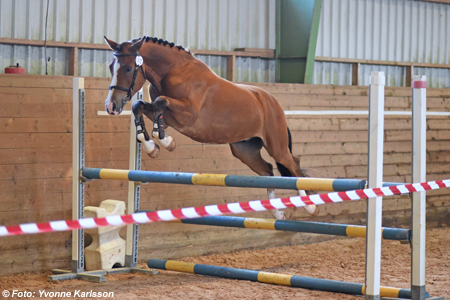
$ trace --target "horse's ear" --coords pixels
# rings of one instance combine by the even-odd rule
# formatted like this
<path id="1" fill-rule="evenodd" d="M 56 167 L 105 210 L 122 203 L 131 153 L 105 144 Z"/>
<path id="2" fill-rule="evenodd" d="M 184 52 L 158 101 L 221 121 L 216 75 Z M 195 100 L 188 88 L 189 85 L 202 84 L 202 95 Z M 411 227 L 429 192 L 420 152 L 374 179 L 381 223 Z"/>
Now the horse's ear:
<path id="1" fill-rule="evenodd" d="M 117 47 L 118 49 L 119 44 L 111 40 L 110 40 L 104 36 L 105 41 L 106 41 L 110 48 L 114 51 L 116 51 Z"/>
<path id="2" fill-rule="evenodd" d="M 139 40 L 133 43 L 130 48 L 130 52 L 133 53 L 137 53 L 142 46 L 144 42 L 146 39 L 145 35 L 144 37 L 143 37 Z"/>

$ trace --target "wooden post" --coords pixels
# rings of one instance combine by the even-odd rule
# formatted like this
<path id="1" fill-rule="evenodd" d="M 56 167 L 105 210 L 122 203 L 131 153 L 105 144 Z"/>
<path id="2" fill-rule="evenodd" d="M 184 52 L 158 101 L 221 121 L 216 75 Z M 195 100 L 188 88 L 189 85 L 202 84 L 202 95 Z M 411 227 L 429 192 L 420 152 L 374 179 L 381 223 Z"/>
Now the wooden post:
<path id="1" fill-rule="evenodd" d="M 414 66 L 412 65 L 410 66 L 406 66 L 405 83 L 405 87 L 411 87 L 412 79 L 413 78 Z"/>
<path id="2" fill-rule="evenodd" d="M 78 47 L 71 47 L 73 48 L 69 48 L 68 67 L 68 75 L 71 76 L 78 76 Z"/>
<path id="3" fill-rule="evenodd" d="M 236 56 L 234 55 L 229 55 L 231 56 L 227 56 L 227 68 L 226 79 L 230 81 L 235 81 L 235 68 Z"/>
<path id="4" fill-rule="evenodd" d="M 359 84 L 360 70 L 360 63 L 353 63 L 352 66 L 352 85 L 357 86 L 361 85 Z"/>

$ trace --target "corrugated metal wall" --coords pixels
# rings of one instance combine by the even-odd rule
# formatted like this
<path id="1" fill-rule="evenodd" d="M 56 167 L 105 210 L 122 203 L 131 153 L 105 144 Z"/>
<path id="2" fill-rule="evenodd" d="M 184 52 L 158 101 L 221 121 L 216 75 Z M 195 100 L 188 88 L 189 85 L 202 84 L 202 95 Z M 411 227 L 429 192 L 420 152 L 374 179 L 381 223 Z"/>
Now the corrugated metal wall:
<path id="1" fill-rule="evenodd" d="M 192 49 L 229 50 L 239 47 L 264 48 L 275 49 L 276 0 L 50 0 L 47 39 L 51 41 L 102 43 L 104 34 L 115 41 L 123 41 L 145 35 L 160 37 Z M 316 56 L 448 64 L 450 53 L 450 5 L 408 0 L 323 0 Z M 44 40 L 47 0 L 0 0 L 0 37 Z M 45 74 L 45 57 L 50 58 L 48 65 L 48 74 L 57 75 L 67 74 L 68 49 L 48 48 L 46 56 L 42 47 L 0 45 L 0 71 L 12 64 L 20 63 L 31 74 Z M 272 59 L 236 58 L 236 81 L 275 82 L 275 64 Z M 79 50 L 79 72 L 81 76 L 109 77 L 110 51 L 94 50 Z M 342 63 L 316 62 L 313 83 L 351 85 L 351 65 Z M 360 82 L 367 86 L 371 70 L 386 72 L 388 86 L 403 86 L 405 82 L 405 68 L 399 67 L 361 65 Z M 426 75 L 431 87 L 450 87 L 450 71 L 446 69 L 433 69 L 415 68 L 414 73 Z M 226 59 L 222 57 L 197 56 L 223 78 L 226 73 Z"/>
<path id="2" fill-rule="evenodd" d="M 145 35 L 159 37 L 191 49 L 222 50 L 232 50 L 242 47 L 275 49 L 275 18 L 276 0 L 50 0 L 46 39 L 53 41 L 92 43 L 101 44 L 104 36 L 119 42 L 125 41 Z M 44 40 L 47 0 L 0 0 L 0 37 L 40 40 Z M 10 65 L 18 62 L 26 68 L 29 74 L 45 74 L 45 58 L 41 47 L 16 46 L 0 45 L 0 66 L 1 70 Z M 237 81 L 275 81 L 274 61 L 263 59 L 240 58 L 235 61 L 238 70 Z M 108 65 L 111 59 L 111 52 L 99 50 L 79 50 L 79 71 L 81 76 L 109 76 Z M 47 55 L 50 59 L 48 66 L 48 74 L 61 75 L 67 74 L 67 68 L 64 63 L 67 59 L 68 50 L 48 48 Z M 199 58 L 210 65 L 215 72 L 222 76 L 226 75 L 226 59 L 218 57 L 200 56 Z"/>
<path id="3" fill-rule="evenodd" d="M 428 2 L 404 0 L 323 0 L 316 56 L 363 59 L 444 64 L 449 64 L 450 48 L 450 5 Z M 347 64 L 316 62 L 314 78 L 314 83 L 325 84 L 351 84 L 351 72 Z M 368 86 L 370 71 L 383 71 L 387 74 L 387 86 L 404 86 L 405 80 L 405 70 L 401 67 L 395 67 L 362 65 L 360 83 Z M 450 71 L 446 69 L 433 69 L 415 68 L 414 73 L 427 76 L 429 87 L 450 87 Z"/>
<path id="4" fill-rule="evenodd" d="M 235 81 L 240 82 L 275 82 L 275 59 L 264 59 L 245 57 L 236 57 L 236 64 Z M 214 56 L 196 55 L 196 57 L 206 63 L 215 73 L 226 79 L 227 63 L 226 57 Z"/>

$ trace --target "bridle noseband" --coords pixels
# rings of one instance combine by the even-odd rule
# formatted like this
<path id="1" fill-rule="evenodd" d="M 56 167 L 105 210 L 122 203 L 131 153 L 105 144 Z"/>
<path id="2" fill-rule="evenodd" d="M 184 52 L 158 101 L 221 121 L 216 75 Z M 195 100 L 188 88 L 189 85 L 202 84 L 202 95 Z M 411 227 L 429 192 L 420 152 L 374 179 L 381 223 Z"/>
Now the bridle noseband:
<path id="1" fill-rule="evenodd" d="M 109 90 L 115 89 L 127 92 L 127 97 L 128 97 L 127 101 L 123 101 L 125 105 L 129 100 L 130 102 L 132 90 L 134 89 L 135 82 L 139 68 L 139 66 L 141 70 L 145 80 L 147 79 L 144 70 L 142 66 L 143 64 L 143 57 L 138 54 L 130 54 L 132 53 L 124 54 L 114 53 L 112 54 L 116 57 L 129 56 L 134 56 L 136 57 L 135 61 L 135 65 L 134 72 L 131 84 L 129 88 L 128 89 L 123 87 L 117 86 L 111 86 L 110 85 Z"/>

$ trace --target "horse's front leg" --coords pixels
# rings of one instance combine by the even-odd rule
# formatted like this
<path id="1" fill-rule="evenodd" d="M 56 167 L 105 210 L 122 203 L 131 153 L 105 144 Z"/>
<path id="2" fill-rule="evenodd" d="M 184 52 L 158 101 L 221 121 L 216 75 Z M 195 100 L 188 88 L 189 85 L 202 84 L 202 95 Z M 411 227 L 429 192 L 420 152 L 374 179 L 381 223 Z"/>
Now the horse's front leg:
<path id="1" fill-rule="evenodd" d="M 165 105 L 160 101 L 156 101 L 161 97 L 159 97 L 150 104 L 148 103 L 146 104 L 151 105 L 151 109 L 145 110 L 144 113 L 149 119 L 153 120 L 153 127 L 152 136 L 154 139 L 158 139 L 159 143 L 165 148 L 169 151 L 173 151 L 176 147 L 176 143 L 172 137 L 165 134 L 165 130 L 163 114 L 165 109 L 166 109 L 167 105 Z"/>
<path id="2" fill-rule="evenodd" d="M 145 114 L 151 114 L 153 111 L 152 105 L 141 100 L 139 100 L 133 103 L 132 110 L 135 117 L 135 124 L 137 132 L 137 139 L 142 145 L 143 150 L 152 158 L 156 158 L 160 153 L 160 149 L 158 145 L 152 140 L 151 140 L 149 135 L 145 127 L 145 124 L 143 116 L 145 112 Z"/>
<path id="3" fill-rule="evenodd" d="M 196 105 L 189 100 L 185 99 L 179 99 L 171 98 L 164 96 L 159 96 L 152 102 L 153 108 L 153 115 L 154 125 L 152 135 L 155 138 L 159 138 L 162 143 L 167 137 L 165 133 L 164 112 L 166 112 L 170 115 L 172 124 L 170 126 L 177 128 L 177 125 L 183 127 L 189 127 L 193 125 L 196 121 L 198 117 L 198 105 Z"/>

